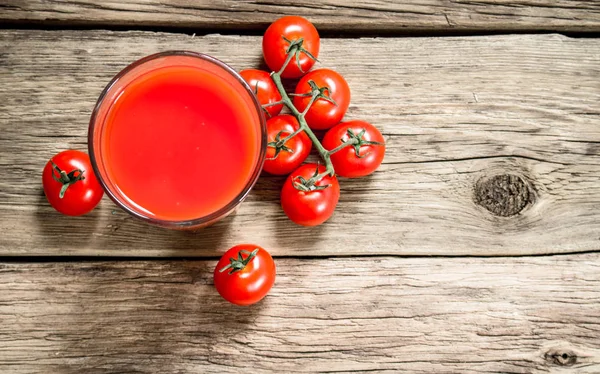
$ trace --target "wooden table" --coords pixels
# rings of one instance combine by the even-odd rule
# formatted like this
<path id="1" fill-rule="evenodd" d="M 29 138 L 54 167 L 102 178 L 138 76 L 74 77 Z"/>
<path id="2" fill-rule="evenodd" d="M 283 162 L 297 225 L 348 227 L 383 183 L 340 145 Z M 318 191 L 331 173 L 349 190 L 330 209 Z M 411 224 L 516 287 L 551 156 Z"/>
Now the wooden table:
<path id="1" fill-rule="evenodd" d="M 282 2 L 162 0 L 104 1 L 0 0 L 0 295 L 0 373 L 343 372 L 358 371 L 560 373 L 600 373 L 600 38 L 600 2 L 591 0 L 479 1 L 295 1 Z M 236 215 L 197 233 L 167 231 L 136 221 L 105 199 L 93 213 L 77 219 L 60 216 L 45 202 L 40 181 L 42 167 L 51 155 L 66 148 L 87 149 L 87 123 L 96 98 L 110 78 L 133 60 L 161 50 L 186 49 L 210 54 L 240 69 L 261 66 L 260 36 L 268 24 L 283 14 L 300 14 L 312 20 L 323 34 L 320 66 L 332 67 L 346 76 L 354 95 L 347 118 L 367 119 L 383 130 L 388 146 L 384 165 L 370 178 L 342 181 L 342 198 L 333 219 L 318 228 L 300 228 L 286 219 L 277 201 L 283 178 L 264 175 Z M 279 277 L 267 299 L 250 308 L 233 307 L 220 299 L 211 282 L 216 259 L 231 245 L 250 241 L 268 248 L 276 258 Z"/>

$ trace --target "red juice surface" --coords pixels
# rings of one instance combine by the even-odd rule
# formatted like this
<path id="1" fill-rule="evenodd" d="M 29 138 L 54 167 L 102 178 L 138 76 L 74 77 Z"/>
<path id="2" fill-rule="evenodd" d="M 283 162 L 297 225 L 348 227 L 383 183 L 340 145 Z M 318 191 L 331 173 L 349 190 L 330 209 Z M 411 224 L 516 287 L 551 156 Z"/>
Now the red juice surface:
<path id="1" fill-rule="evenodd" d="M 236 199 L 249 182 L 256 167 L 260 153 L 260 130 L 255 109 L 249 106 L 248 95 L 239 82 L 216 75 L 199 67 L 179 65 L 161 67 L 144 73 L 125 86 L 114 101 L 108 111 L 101 140 L 101 147 L 108 176 L 115 188 L 119 190 L 128 204 L 149 217 L 163 220 L 182 221 L 206 216 L 217 211 Z"/>

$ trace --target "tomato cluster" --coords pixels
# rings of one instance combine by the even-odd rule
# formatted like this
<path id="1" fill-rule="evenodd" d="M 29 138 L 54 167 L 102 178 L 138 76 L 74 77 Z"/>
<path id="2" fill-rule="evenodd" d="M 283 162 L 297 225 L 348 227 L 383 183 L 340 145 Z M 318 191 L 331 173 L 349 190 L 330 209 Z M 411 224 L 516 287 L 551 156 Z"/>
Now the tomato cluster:
<path id="1" fill-rule="evenodd" d="M 351 95 L 349 86 L 344 77 L 335 71 L 323 68 L 310 71 L 319 56 L 320 38 L 316 28 L 306 19 L 296 16 L 287 16 L 279 19 L 270 25 L 263 36 L 262 47 L 265 61 L 272 73 L 254 69 L 245 70 L 240 73 L 254 90 L 267 116 L 268 150 L 264 170 L 274 175 L 289 175 L 282 189 L 281 204 L 284 211 L 291 220 L 301 225 L 310 226 L 319 225 L 331 217 L 337 205 L 340 195 L 340 188 L 337 176 L 353 178 L 366 176 L 374 172 L 382 162 L 385 151 L 384 138 L 377 128 L 365 121 L 353 120 L 342 122 L 350 104 Z M 300 78 L 293 93 L 286 93 L 281 82 L 281 78 Z M 314 145 L 325 164 L 310 163 L 302 165 Z M 327 130 L 321 142 L 312 130 Z M 291 114 L 280 114 L 284 106 L 288 108 Z"/>

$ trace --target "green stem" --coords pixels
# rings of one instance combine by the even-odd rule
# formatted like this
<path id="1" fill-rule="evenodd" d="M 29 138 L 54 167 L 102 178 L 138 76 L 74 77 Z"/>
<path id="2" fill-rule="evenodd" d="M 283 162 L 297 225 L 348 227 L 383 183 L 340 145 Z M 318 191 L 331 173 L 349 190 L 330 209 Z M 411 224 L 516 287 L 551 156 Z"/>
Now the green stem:
<path id="1" fill-rule="evenodd" d="M 358 140 L 356 139 L 351 139 L 341 144 L 335 148 L 327 152 L 331 155 L 341 150 L 346 147 L 351 145 L 358 144 Z"/>
<path id="2" fill-rule="evenodd" d="M 282 82 L 280 72 L 284 70 L 287 64 L 291 59 L 289 54 L 286 63 L 278 73 L 272 73 L 271 76 L 278 90 L 282 97 L 283 104 L 288 108 L 297 119 L 300 127 L 299 129 L 305 132 L 317 150 L 319 154 L 325 163 L 327 172 L 318 175 L 318 180 L 327 175 L 333 176 L 335 172 L 333 165 L 331 162 L 328 151 L 324 148 L 315 134 L 309 127 L 305 119 L 305 114 L 298 111 L 298 109 L 294 106 L 292 101 L 285 90 Z M 312 103 L 315 100 L 311 100 Z"/>
<path id="3" fill-rule="evenodd" d="M 225 271 L 231 269 L 229 273 L 230 274 L 243 270 L 254 257 L 255 257 L 259 250 L 258 247 L 251 252 L 244 250 L 238 251 L 238 257 L 229 259 L 230 263 L 218 271 L 221 273 Z M 248 256 L 245 258 L 243 257 L 243 253 Z"/>
<path id="4" fill-rule="evenodd" d="M 285 61 L 280 70 L 276 73 L 272 73 L 272 75 L 276 74 L 280 76 L 283 72 L 293 57 L 294 53 L 288 53 L 288 55 Z M 285 92 L 284 90 L 283 92 Z M 282 96 L 283 98 L 283 95 Z"/>
<path id="5" fill-rule="evenodd" d="M 278 144 L 281 146 L 285 145 L 286 142 L 304 130 L 301 128 L 299 128 L 286 137 L 278 141 Z"/>
<path id="6" fill-rule="evenodd" d="M 283 102 L 281 101 L 276 101 L 278 102 L 268 103 L 261 106 L 264 108 L 265 108 L 269 107 L 283 104 Z"/>
<path id="7" fill-rule="evenodd" d="M 335 171 L 333 165 L 330 160 L 331 155 L 335 153 L 348 146 L 358 144 L 358 140 L 353 138 L 341 144 L 337 147 L 332 150 L 326 152 L 325 156 L 322 156 L 326 164 L 326 171 L 310 178 L 307 182 L 309 186 L 313 185 L 322 178 L 328 175 L 333 175 Z"/>
<path id="8" fill-rule="evenodd" d="M 308 111 L 316 100 L 318 96 L 318 94 L 313 94 L 309 102 L 303 112 L 301 113 L 303 117 L 306 115 Z"/>

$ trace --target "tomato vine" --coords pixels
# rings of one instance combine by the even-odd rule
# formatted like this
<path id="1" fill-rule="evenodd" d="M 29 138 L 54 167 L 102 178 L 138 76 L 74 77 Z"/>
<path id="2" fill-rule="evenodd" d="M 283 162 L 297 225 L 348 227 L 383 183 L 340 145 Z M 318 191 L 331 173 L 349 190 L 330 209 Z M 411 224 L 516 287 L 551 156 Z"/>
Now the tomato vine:
<path id="1" fill-rule="evenodd" d="M 292 49 L 288 51 L 288 57 L 279 71 L 271 73 L 271 77 L 282 98 L 281 103 L 285 105 L 297 119 L 300 126 L 299 130 L 278 141 L 279 146 L 284 146 L 286 142 L 295 136 L 301 131 L 304 131 L 310 139 L 324 162 L 326 168 L 325 172 L 317 174 L 307 180 L 303 180 L 302 184 L 309 189 L 314 186 L 316 182 L 328 175 L 335 176 L 335 169 L 331 160 L 331 155 L 347 146 L 358 144 L 357 138 L 352 138 L 336 148 L 330 151 L 324 148 L 318 138 L 308 125 L 305 118 L 306 114 L 314 102 L 320 98 L 327 100 L 331 100 L 325 92 L 330 89 L 327 87 L 321 87 L 311 84 L 312 90 L 311 95 L 311 99 L 305 110 L 301 112 L 294 106 L 292 101 L 284 88 L 281 75 L 294 56 L 296 56 L 296 51 Z M 298 186 L 297 189 L 304 190 Z"/>
<path id="2" fill-rule="evenodd" d="M 272 174 L 281 175 L 290 174 L 281 191 L 281 202 L 283 210 L 292 221 L 305 226 L 314 226 L 325 222 L 332 214 L 339 200 L 339 183 L 337 177 L 359 178 L 373 173 L 382 163 L 385 151 L 385 141 L 379 130 L 368 122 L 360 120 L 343 121 L 350 104 L 351 92 L 347 81 L 338 72 L 326 68 L 312 69 L 319 56 L 320 38 L 314 25 L 304 18 L 296 16 L 285 16 L 275 21 L 266 29 L 262 42 L 264 60 L 272 72 L 259 73 L 265 77 L 260 86 L 264 88 L 262 94 L 257 96 L 264 110 L 286 107 L 290 113 L 269 118 L 267 122 L 268 147 L 264 170 Z M 311 163 L 303 165 L 313 145 L 322 160 L 317 164 Z M 294 91 L 287 94 L 282 79 L 299 78 Z M 315 135 L 315 130 L 327 130 L 322 140 Z M 260 74 L 252 70 L 245 70 L 245 75 Z"/>

